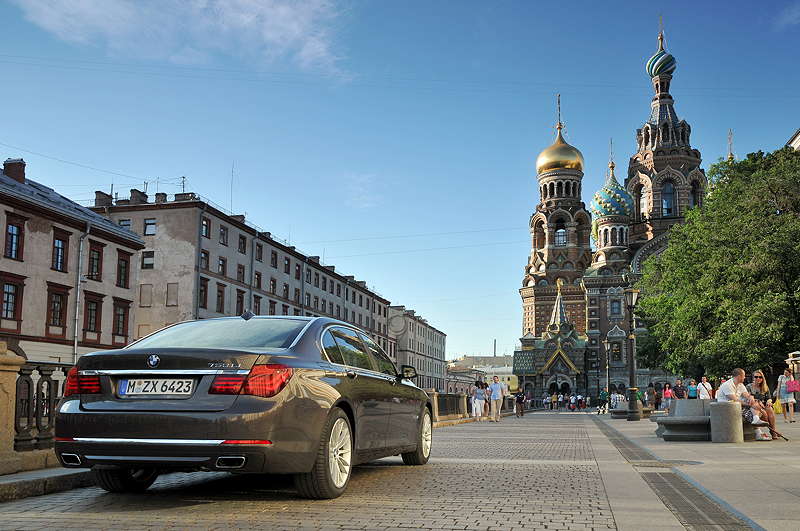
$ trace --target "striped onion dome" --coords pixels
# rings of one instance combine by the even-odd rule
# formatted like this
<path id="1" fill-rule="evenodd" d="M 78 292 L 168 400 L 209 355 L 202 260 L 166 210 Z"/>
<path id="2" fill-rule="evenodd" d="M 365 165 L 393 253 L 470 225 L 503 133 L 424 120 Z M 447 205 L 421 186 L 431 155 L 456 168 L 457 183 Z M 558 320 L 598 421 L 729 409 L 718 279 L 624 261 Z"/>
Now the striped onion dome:
<path id="1" fill-rule="evenodd" d="M 606 216 L 631 216 L 633 212 L 633 199 L 620 183 L 616 179 L 614 172 L 615 165 L 613 161 L 609 163 L 609 174 L 603 187 L 595 193 L 590 204 L 590 209 L 596 218 L 600 218 Z"/>
<path id="2" fill-rule="evenodd" d="M 663 33 L 659 33 L 659 47 L 657 51 L 646 63 L 646 71 L 651 78 L 664 74 L 672 74 L 675 70 L 677 65 L 675 58 L 664 49 L 664 40 Z"/>

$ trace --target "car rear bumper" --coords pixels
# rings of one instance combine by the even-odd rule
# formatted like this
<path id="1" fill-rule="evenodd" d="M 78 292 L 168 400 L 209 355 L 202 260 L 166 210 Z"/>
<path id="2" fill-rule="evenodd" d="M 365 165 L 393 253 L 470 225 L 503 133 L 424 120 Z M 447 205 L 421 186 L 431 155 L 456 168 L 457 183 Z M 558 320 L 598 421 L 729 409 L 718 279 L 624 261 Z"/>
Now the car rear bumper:
<path id="1" fill-rule="evenodd" d="M 233 408 L 218 412 L 95 411 L 82 409 L 78 400 L 65 400 L 59 404 L 56 416 L 56 455 L 64 466 L 70 468 L 89 468 L 96 466 L 154 467 L 166 470 L 204 470 L 258 473 L 297 473 L 310 471 L 315 460 L 321 433 L 328 412 L 316 402 L 300 398 L 273 402 L 251 397 L 239 397 Z M 270 441 L 262 444 L 222 444 L 228 440 Z"/>

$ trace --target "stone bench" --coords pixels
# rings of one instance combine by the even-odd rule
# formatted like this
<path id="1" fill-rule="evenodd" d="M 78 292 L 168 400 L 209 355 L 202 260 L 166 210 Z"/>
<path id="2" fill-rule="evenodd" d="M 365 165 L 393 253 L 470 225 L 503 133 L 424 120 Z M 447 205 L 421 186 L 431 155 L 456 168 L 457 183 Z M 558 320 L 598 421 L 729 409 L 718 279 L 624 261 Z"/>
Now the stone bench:
<path id="1" fill-rule="evenodd" d="M 667 416 L 657 420 L 658 424 L 663 427 L 663 431 L 662 438 L 666 441 L 711 441 L 710 420 L 709 416 L 700 415 L 702 416 L 677 416 L 673 417 Z"/>

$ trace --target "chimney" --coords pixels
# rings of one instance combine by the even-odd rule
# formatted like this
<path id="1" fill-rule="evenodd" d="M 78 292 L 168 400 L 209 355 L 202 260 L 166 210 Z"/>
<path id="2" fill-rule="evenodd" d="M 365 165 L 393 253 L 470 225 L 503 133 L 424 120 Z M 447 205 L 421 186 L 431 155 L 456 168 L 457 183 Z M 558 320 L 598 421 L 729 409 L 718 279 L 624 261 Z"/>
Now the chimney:
<path id="1" fill-rule="evenodd" d="M 160 192 L 155 194 L 155 203 L 166 203 L 167 201 L 167 194 L 162 192 Z"/>
<path id="2" fill-rule="evenodd" d="M 320 262 L 320 257 L 318 256 L 309 256 L 308 259 L 308 261 L 319 264 Z"/>
<path id="3" fill-rule="evenodd" d="M 25 168 L 26 164 L 24 160 L 20 158 L 18 159 L 13 159 L 9 158 L 4 161 L 3 168 L 3 173 L 18 182 L 24 184 L 25 182 Z"/>
<path id="4" fill-rule="evenodd" d="M 95 198 L 94 207 L 103 207 L 112 206 L 113 200 L 111 195 L 101 191 L 95 191 Z"/>
<path id="5" fill-rule="evenodd" d="M 137 189 L 130 189 L 130 204 L 133 205 L 139 204 L 143 204 L 148 202 L 148 196 L 144 193 Z"/>
<path id="6" fill-rule="evenodd" d="M 231 215 L 230 217 L 234 220 L 241 223 L 244 223 L 245 219 L 245 216 L 240 214 L 241 215 Z"/>
<path id="7" fill-rule="evenodd" d="M 176 193 L 174 197 L 175 202 L 176 201 L 187 201 L 194 200 L 196 195 L 192 192 L 184 192 L 182 193 Z"/>

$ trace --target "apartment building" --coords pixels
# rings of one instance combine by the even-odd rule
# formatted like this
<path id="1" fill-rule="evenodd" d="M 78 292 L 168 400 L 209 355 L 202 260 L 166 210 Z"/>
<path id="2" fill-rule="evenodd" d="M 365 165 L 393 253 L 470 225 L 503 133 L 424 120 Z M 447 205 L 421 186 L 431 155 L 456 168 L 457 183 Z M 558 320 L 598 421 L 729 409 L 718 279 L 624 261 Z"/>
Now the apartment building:
<path id="1" fill-rule="evenodd" d="M 0 269 L 3 297 L 0 318 L 0 341 L 5 341 L 11 350 L 30 360 L 72 363 L 79 355 L 90 351 L 122 347 L 134 338 L 131 327 L 136 307 L 137 268 L 133 265 L 145 243 L 137 235 L 57 193 L 52 189 L 26 177 L 26 162 L 21 159 L 9 159 L 4 162 L 0 183 L 0 221 L 5 230 Z"/>
<path id="2" fill-rule="evenodd" d="M 396 363 L 400 365 L 405 364 L 414 366 L 419 375 L 416 384 L 423 388 L 442 391 L 446 389 L 445 378 L 446 372 L 445 351 L 446 335 L 432 326 L 414 311 L 398 305 L 389 307 L 389 332 L 396 342 Z"/>
<path id="3" fill-rule="evenodd" d="M 133 188 L 128 199 L 115 199 L 103 192 L 96 192 L 94 211 L 108 218 L 116 225 L 137 232 L 146 244 L 140 255 L 138 297 L 134 334 L 138 338 L 173 323 L 189 319 L 239 315 L 247 309 L 258 315 L 296 315 L 333 317 L 357 325 L 368 333 L 394 359 L 394 341 L 390 340 L 387 328 L 389 302 L 352 275 L 343 275 L 332 266 L 323 264 L 318 256 L 308 256 L 253 224 L 242 215 L 233 215 L 194 193 L 178 193 L 170 201 L 166 193 L 156 193 L 153 202 L 142 192 Z"/>

